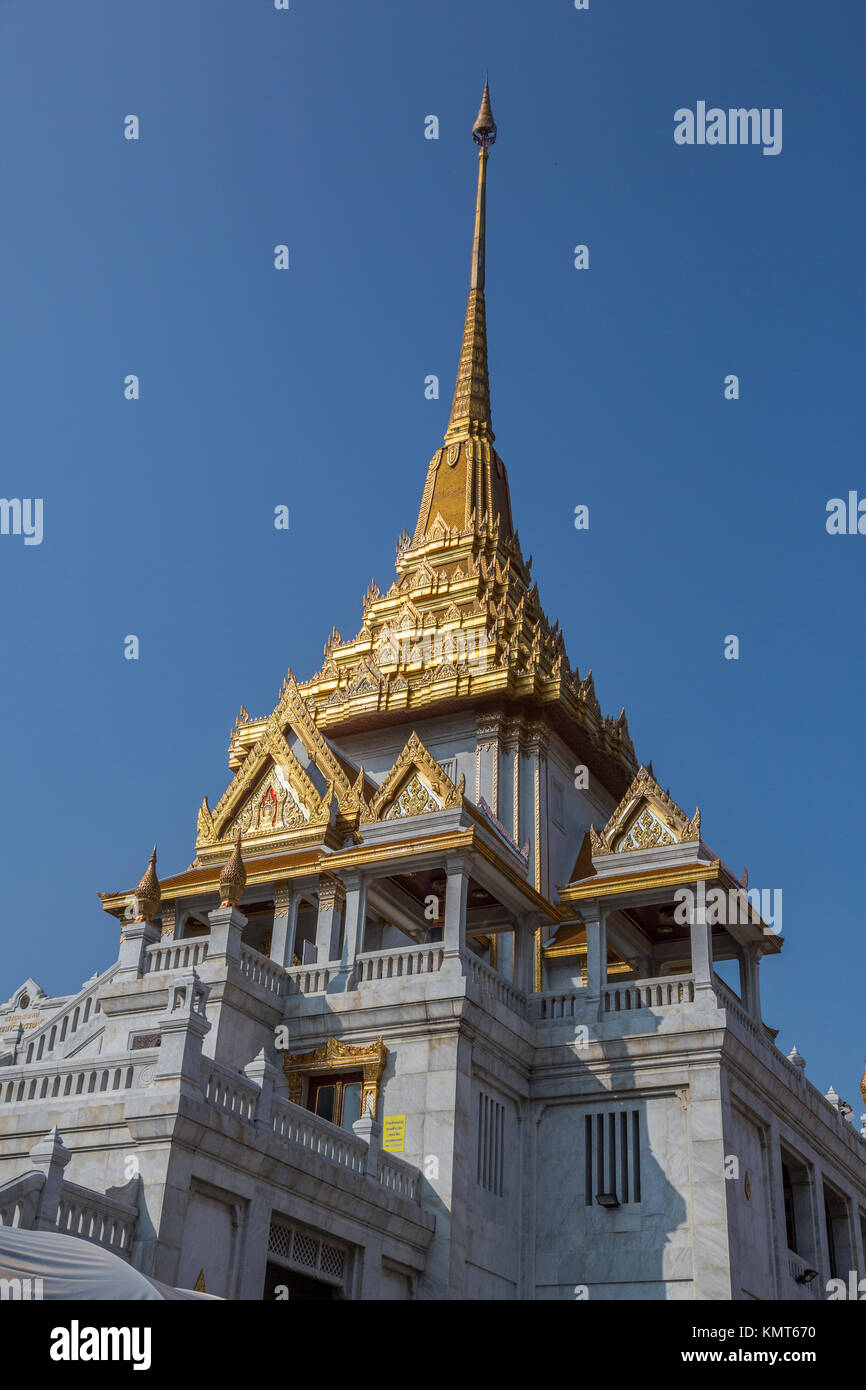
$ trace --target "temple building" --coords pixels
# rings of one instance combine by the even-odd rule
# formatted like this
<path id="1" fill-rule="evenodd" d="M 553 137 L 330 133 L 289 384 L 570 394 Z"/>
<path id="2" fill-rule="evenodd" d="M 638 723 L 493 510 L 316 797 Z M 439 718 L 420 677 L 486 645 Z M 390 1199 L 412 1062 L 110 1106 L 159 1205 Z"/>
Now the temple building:
<path id="1" fill-rule="evenodd" d="M 761 1014 L 760 975 L 784 945 L 747 886 L 706 843 L 699 812 L 689 815 L 636 758 L 624 713 L 603 715 L 591 678 L 569 662 L 561 628 L 546 616 L 514 523 L 505 466 L 495 447 L 488 375 L 485 299 L 486 179 L 496 129 L 487 88 L 472 133 L 479 150 L 469 291 L 453 402 L 443 442 L 418 480 L 418 518 L 397 540 L 395 577 L 386 589 L 369 584 L 354 637 L 331 631 L 321 668 L 306 681 L 288 673 L 272 712 L 254 718 L 243 708 L 229 736 L 227 790 L 198 809 L 194 860 L 184 871 L 164 873 L 154 851 L 140 884 L 101 894 L 117 957 L 76 991 L 51 999 L 29 978 L 0 1010 L 0 1223 L 82 1234 L 164 1282 L 236 1299 L 818 1299 L 832 1278 L 866 1275 L 866 1140 L 836 1102 L 807 1082 L 800 1054 L 783 1055 Z"/>

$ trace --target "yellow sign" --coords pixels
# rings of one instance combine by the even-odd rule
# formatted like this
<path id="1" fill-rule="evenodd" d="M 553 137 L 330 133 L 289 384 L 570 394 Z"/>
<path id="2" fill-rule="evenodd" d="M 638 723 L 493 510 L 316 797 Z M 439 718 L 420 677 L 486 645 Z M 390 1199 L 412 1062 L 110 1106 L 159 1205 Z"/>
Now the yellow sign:
<path id="1" fill-rule="evenodd" d="M 404 1152 L 405 1138 L 406 1118 L 404 1114 L 399 1116 L 385 1116 L 383 1123 L 383 1148 L 386 1152 L 399 1153 Z"/>

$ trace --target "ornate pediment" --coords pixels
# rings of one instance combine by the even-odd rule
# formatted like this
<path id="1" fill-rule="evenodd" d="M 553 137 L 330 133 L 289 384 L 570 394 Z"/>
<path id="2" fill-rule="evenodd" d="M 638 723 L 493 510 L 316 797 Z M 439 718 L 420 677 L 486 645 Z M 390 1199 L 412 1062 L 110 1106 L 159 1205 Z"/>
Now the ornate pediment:
<path id="1" fill-rule="evenodd" d="M 205 797 L 198 814 L 197 851 L 215 849 L 242 833 L 245 839 L 285 837 L 298 832 L 319 830 L 330 824 L 332 802 L 335 795 L 341 811 L 345 805 L 358 811 L 348 768 L 316 726 L 315 719 L 290 671 L 282 687 L 279 703 L 270 718 L 260 726 L 259 738 L 249 749 L 232 782 L 212 811 Z"/>
<path id="2" fill-rule="evenodd" d="M 273 765 L 229 825 L 222 838 L 232 840 L 240 833 L 249 838 L 259 835 L 268 835 L 287 830 L 303 828 L 311 820 L 311 811 L 302 802 L 292 786 L 286 771 L 277 765 Z"/>
<path id="3" fill-rule="evenodd" d="M 242 833 L 245 840 L 286 835 L 306 828 L 323 827 L 330 822 L 334 787 L 330 777 L 325 786 L 325 794 L 320 793 L 289 746 L 276 721 L 272 720 L 212 813 L 205 799 L 199 812 L 197 844 L 199 848 L 219 845 L 236 840 L 238 833 Z M 347 793 L 352 789 L 341 770 L 340 777 Z M 310 760 L 303 747 L 301 752 Z"/>
<path id="4" fill-rule="evenodd" d="M 590 827 L 590 839 L 593 858 L 604 855 L 666 846 L 672 844 L 700 840 L 700 810 L 690 819 L 656 781 L 650 768 L 641 766 L 631 785 L 602 831 L 598 834 L 594 827 Z"/>
<path id="5" fill-rule="evenodd" d="M 403 750 L 372 800 L 361 805 L 361 823 L 403 818 L 453 808 L 462 804 L 466 778 L 462 775 L 456 786 L 441 766 L 425 747 L 414 731 Z"/>

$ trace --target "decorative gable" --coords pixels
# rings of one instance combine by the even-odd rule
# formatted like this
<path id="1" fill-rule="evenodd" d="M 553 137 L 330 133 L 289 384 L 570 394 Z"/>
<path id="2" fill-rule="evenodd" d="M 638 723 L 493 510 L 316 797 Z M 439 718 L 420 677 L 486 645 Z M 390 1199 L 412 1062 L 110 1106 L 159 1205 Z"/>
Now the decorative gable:
<path id="1" fill-rule="evenodd" d="M 223 834 L 222 839 L 235 840 L 239 832 L 247 838 L 257 835 L 271 834 L 286 829 L 295 829 L 305 826 L 310 818 L 310 811 L 301 803 L 284 770 L 274 764 Z"/>
<path id="2" fill-rule="evenodd" d="M 641 766 L 631 785 L 600 834 L 591 826 L 590 837 L 593 857 L 659 847 L 672 844 L 700 840 L 700 812 L 698 808 L 691 820 L 655 780 L 651 767 Z"/>
<path id="3" fill-rule="evenodd" d="M 241 831 L 246 839 L 281 836 L 306 828 L 323 827 L 330 822 L 333 797 L 333 782 L 329 777 L 324 795 L 320 794 L 286 741 L 276 721 L 273 717 L 244 764 L 211 814 L 206 797 L 199 812 L 197 844 L 199 849 L 233 842 Z M 342 771 L 340 775 L 347 792 L 351 789 Z"/>
<path id="4" fill-rule="evenodd" d="M 461 776 L 456 786 L 441 766 L 425 747 L 414 731 L 376 794 L 369 803 L 362 803 L 360 822 L 371 822 L 403 818 L 457 807 L 462 804 L 466 777 Z"/>

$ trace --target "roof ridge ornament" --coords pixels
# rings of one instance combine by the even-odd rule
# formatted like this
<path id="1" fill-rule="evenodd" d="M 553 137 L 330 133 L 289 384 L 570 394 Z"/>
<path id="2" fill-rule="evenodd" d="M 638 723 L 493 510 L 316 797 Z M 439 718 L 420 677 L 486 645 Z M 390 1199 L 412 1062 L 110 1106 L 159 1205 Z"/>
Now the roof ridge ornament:
<path id="1" fill-rule="evenodd" d="M 490 104 L 489 83 L 486 79 L 483 97 L 472 131 L 473 140 L 479 146 L 478 161 L 478 177 L 470 277 L 470 286 L 458 372 L 448 427 L 445 436 L 446 444 L 474 435 L 492 442 L 494 438 L 491 418 L 487 354 L 486 315 L 484 296 L 486 249 L 486 169 L 489 147 L 496 141 L 497 131 Z"/>
<path id="2" fill-rule="evenodd" d="M 157 847 L 155 843 L 146 869 L 135 890 L 133 898 L 137 914 L 136 919 L 140 921 L 151 922 L 159 906 L 161 898 L 161 888 L 156 872 Z"/>
<path id="3" fill-rule="evenodd" d="M 242 833 L 239 831 L 234 849 L 226 864 L 221 871 L 219 880 L 220 902 L 220 907 L 238 907 L 247 879 L 247 875 L 242 855 Z"/>

